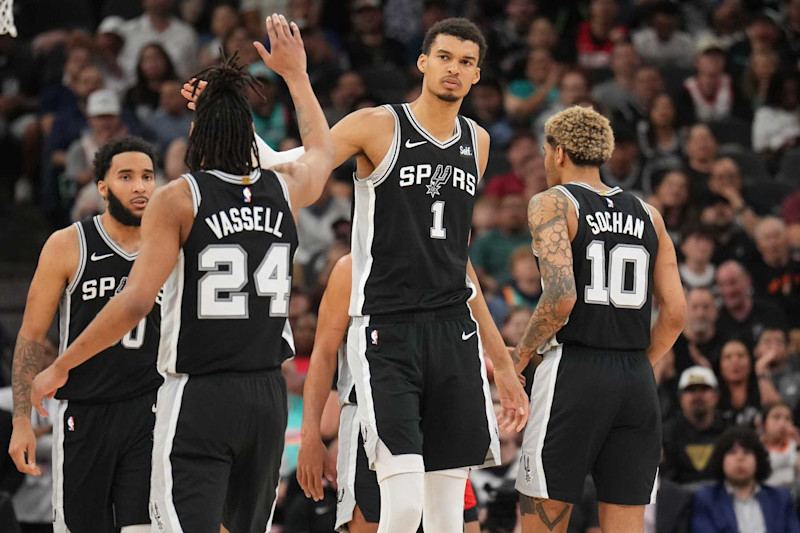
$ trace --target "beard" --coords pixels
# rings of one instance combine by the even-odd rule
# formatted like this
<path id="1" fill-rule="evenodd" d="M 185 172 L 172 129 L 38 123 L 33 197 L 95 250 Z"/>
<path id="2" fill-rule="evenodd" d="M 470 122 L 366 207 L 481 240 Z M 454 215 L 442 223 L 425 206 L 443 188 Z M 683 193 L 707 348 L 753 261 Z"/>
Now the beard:
<path id="1" fill-rule="evenodd" d="M 461 97 L 454 94 L 452 93 L 447 92 L 443 93 L 437 93 L 436 96 L 441 100 L 450 103 L 455 102 L 461 100 Z"/>
<path id="2" fill-rule="evenodd" d="M 122 203 L 113 193 L 109 187 L 107 197 L 109 214 L 116 220 L 123 225 L 128 226 L 137 227 L 141 226 L 141 217 L 135 215 L 132 211 L 125 207 Z"/>

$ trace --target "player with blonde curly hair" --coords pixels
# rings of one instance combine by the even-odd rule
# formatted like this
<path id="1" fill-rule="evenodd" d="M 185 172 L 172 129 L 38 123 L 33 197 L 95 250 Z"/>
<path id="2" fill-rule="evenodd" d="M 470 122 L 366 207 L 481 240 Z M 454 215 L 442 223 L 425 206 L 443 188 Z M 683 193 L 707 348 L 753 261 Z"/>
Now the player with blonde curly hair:
<path id="1" fill-rule="evenodd" d="M 543 284 L 543 292 L 526 331 L 512 356 L 519 371 L 532 360 L 537 366 L 531 396 L 530 417 L 525 434 L 516 487 L 520 494 L 523 532 L 566 531 L 573 504 L 581 499 L 585 476 L 591 471 L 598 492 L 600 526 L 604 532 L 644 531 L 644 505 L 652 501 L 661 447 L 661 420 L 652 366 L 670 349 L 682 329 L 685 317 L 685 305 L 674 248 L 658 211 L 623 190 L 603 184 L 598 170 L 611 156 L 615 140 L 608 120 L 591 108 L 571 107 L 550 118 L 545 125 L 545 164 L 549 189 L 531 198 L 528 210 L 529 223 Z M 654 296 L 660 312 L 651 330 L 651 310 Z"/>

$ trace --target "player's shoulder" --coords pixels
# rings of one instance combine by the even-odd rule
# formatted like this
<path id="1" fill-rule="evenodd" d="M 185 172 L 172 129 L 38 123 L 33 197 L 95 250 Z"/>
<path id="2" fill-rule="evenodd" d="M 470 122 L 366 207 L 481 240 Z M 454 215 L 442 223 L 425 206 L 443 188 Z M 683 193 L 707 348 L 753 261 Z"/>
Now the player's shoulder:
<path id="1" fill-rule="evenodd" d="M 662 231 L 666 231 L 665 223 L 662 215 L 658 208 L 642 199 L 635 197 L 641 204 L 648 213 L 658 235 L 660 235 Z"/>
<path id="2" fill-rule="evenodd" d="M 378 106 L 359 109 L 347 115 L 339 124 L 349 124 L 365 128 L 380 127 L 394 124 L 394 114 L 385 106 Z"/>
<path id="3" fill-rule="evenodd" d="M 564 216 L 570 211 L 570 202 L 568 197 L 559 187 L 553 187 L 536 194 L 529 200 L 529 214 L 534 214 L 538 212 L 542 214 L 548 214 Z"/>
<path id="4" fill-rule="evenodd" d="M 66 227 L 53 232 L 47 240 L 43 249 L 43 253 L 47 252 L 52 253 L 57 256 L 61 254 L 73 253 L 79 246 L 79 235 L 77 226 L 81 222 L 76 222 Z"/>

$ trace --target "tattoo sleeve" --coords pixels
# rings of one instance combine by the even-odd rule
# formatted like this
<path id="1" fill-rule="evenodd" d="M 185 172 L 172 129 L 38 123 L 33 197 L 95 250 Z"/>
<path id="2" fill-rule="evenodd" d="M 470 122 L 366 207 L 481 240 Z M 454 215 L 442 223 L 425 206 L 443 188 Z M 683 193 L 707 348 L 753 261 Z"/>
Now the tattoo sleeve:
<path id="1" fill-rule="evenodd" d="M 553 501 L 543 498 L 529 497 L 521 494 L 520 501 L 520 511 L 522 515 L 537 515 L 548 531 L 553 531 L 566 519 L 568 520 L 572 505 L 568 503 Z M 554 518 L 549 518 L 551 514 Z"/>
<path id="2" fill-rule="evenodd" d="M 12 389 L 13 393 L 14 417 L 30 417 L 31 411 L 31 403 L 30 390 L 33 379 L 42 368 L 46 350 L 45 344 L 39 342 L 26 339 L 20 336 L 17 340 L 12 367 Z"/>
<path id="3" fill-rule="evenodd" d="M 529 203 L 528 212 L 529 225 L 533 240 L 533 249 L 538 253 L 539 265 L 543 287 L 543 292 L 531 319 L 515 352 L 516 357 L 526 361 L 530 359 L 540 345 L 556 334 L 566 321 L 576 297 L 572 252 L 567 223 L 568 201 L 559 191 L 548 190 L 533 197 Z"/>

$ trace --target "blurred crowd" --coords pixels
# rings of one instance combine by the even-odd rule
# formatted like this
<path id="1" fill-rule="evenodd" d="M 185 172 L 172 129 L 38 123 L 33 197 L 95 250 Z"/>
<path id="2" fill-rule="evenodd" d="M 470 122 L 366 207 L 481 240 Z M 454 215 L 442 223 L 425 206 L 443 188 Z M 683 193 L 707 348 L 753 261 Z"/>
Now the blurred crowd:
<path id="1" fill-rule="evenodd" d="M 593 106 L 611 119 L 617 146 L 601 172 L 604 182 L 633 192 L 660 209 L 677 250 L 688 304 L 688 324 L 669 355 L 655 368 L 664 425 L 663 463 L 659 474 L 657 502 L 646 510 L 646 531 L 715 531 L 708 516 L 719 510 L 743 470 L 759 483 L 758 501 L 779 498 L 770 486 L 789 490 L 794 508 L 800 486 L 797 446 L 800 441 L 800 38 L 800 0 L 586 0 L 547 2 L 540 0 L 232 0 L 15 0 L 14 10 L 19 37 L 0 36 L 0 210 L 31 206 L 52 230 L 104 209 L 91 178 L 94 153 L 108 140 L 131 133 L 145 137 L 158 148 L 158 180 L 169 182 L 185 172 L 184 155 L 192 116 L 179 92 L 183 83 L 202 68 L 233 52 L 262 86 L 263 99 L 253 90 L 250 95 L 255 131 L 276 151 L 300 145 L 291 100 L 283 82 L 261 63 L 251 41 L 265 39 L 264 16 L 282 12 L 302 29 L 311 80 L 331 125 L 358 108 L 415 99 L 420 91 L 416 62 L 425 30 L 446 16 L 466 16 L 481 26 L 490 45 L 480 79 L 461 109 L 492 134 L 490 160 L 474 210 L 471 255 L 495 319 L 509 347 L 517 344 L 542 291 L 527 225 L 528 200 L 546 187 L 541 145 L 544 121 L 571 105 Z M 335 512 L 335 491 L 319 503 L 304 499 L 294 478 L 302 408 L 303 381 L 314 340 L 317 307 L 331 268 L 349 249 L 353 164 L 337 168 L 319 202 L 299 213 L 299 243 L 290 312 L 298 356 L 284 369 L 291 389 L 289 427 L 276 525 L 285 533 L 331 531 Z M 521 435 L 502 434 L 503 466 L 472 473 L 483 531 L 512 532 L 518 527 L 514 488 Z M 40 480 L 19 479 L 0 461 L 0 489 L 11 493 L 18 518 L 32 527 L 50 522 L 49 487 Z M 585 501 L 574 509 L 570 531 L 598 531 L 591 478 L 587 479 Z M 737 454 L 755 458 L 752 469 L 731 467 Z M 775 513 L 763 512 L 771 531 L 795 529 L 774 525 Z M 43 428 L 40 464 L 47 461 L 47 431 Z M 327 433 L 332 450 L 336 447 L 334 426 Z"/>

